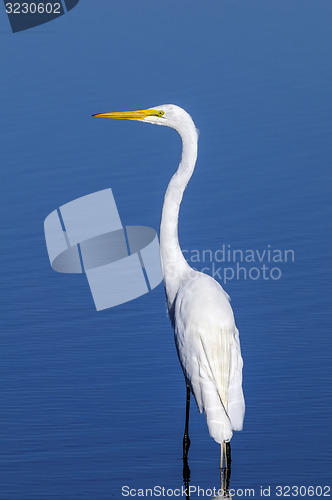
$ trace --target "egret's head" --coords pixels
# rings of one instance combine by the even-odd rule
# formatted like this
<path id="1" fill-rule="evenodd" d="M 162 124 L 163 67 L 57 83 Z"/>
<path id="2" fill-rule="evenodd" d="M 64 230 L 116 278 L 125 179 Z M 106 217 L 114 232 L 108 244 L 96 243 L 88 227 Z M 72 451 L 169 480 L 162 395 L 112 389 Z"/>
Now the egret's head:
<path id="1" fill-rule="evenodd" d="M 160 105 L 152 108 L 141 110 L 132 111 L 112 112 L 92 115 L 96 117 L 115 119 L 126 119 L 167 126 L 176 129 L 179 133 L 185 127 L 195 127 L 195 126 L 191 117 L 187 112 L 178 106 L 171 104 L 167 105 Z"/>

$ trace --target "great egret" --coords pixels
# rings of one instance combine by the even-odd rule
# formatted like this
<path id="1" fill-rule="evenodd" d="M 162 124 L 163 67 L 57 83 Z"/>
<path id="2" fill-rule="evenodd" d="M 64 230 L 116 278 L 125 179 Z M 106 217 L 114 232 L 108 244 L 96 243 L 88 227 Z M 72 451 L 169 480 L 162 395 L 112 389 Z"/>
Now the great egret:
<path id="1" fill-rule="evenodd" d="M 184 455 L 186 459 L 190 443 L 188 432 L 190 397 L 190 392 L 194 395 L 199 411 L 205 413 L 210 434 L 221 446 L 221 470 L 224 451 L 226 467 L 230 465 L 230 441 L 234 430 L 242 430 L 245 406 L 242 388 L 242 361 L 239 338 L 228 296 L 221 286 L 211 277 L 203 273 L 195 271 L 189 266 L 182 253 L 178 238 L 178 226 L 179 210 L 185 188 L 193 173 L 197 157 L 198 134 L 191 116 L 181 108 L 175 105 L 161 105 L 149 109 L 134 111 L 102 113 L 93 116 L 105 118 L 134 120 L 171 127 L 178 132 L 182 140 L 182 157 L 178 169 L 171 179 L 165 194 L 160 229 L 160 252 L 163 275 L 170 317 L 174 328 L 176 347 L 185 378 L 187 390 L 185 434 L 184 435 Z"/>

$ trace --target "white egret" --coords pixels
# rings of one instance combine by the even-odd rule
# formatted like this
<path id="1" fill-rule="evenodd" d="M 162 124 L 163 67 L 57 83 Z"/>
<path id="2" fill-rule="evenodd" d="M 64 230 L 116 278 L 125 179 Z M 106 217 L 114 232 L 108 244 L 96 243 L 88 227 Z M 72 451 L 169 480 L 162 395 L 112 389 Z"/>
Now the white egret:
<path id="1" fill-rule="evenodd" d="M 178 238 L 178 226 L 179 210 L 185 188 L 194 171 L 197 155 L 198 134 L 191 116 L 181 108 L 175 105 L 161 105 L 153 108 L 135 111 L 102 113 L 93 116 L 105 118 L 137 120 L 149 123 L 167 126 L 175 129 L 182 138 L 182 156 L 181 161 L 167 188 L 164 200 L 160 229 L 160 250 L 162 269 L 170 317 L 174 328 L 176 347 L 185 378 L 187 390 L 186 419 L 184 442 L 184 458 L 186 458 L 190 443 L 188 432 L 190 393 L 194 395 L 199 411 L 205 413 L 210 434 L 221 446 L 221 469 L 224 450 L 226 455 L 226 468 L 230 463 L 230 441 L 234 430 L 242 430 L 245 406 L 242 388 L 242 361 L 239 338 L 228 296 L 221 286 L 211 277 L 203 273 L 195 271 L 189 266 L 182 253 Z"/>

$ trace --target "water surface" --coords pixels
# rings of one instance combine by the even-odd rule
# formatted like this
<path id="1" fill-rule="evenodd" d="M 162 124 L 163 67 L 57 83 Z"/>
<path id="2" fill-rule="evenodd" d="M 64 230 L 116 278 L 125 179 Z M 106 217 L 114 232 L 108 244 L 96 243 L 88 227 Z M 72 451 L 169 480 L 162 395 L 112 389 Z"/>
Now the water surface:
<path id="1" fill-rule="evenodd" d="M 181 207 L 180 234 L 182 248 L 216 251 L 226 244 L 235 249 L 293 249 L 296 261 L 280 263 L 281 279 L 236 279 L 226 282 L 240 333 L 244 362 L 244 388 L 247 405 L 244 430 L 233 437 L 232 488 L 253 488 L 258 499 L 261 484 L 275 497 L 277 485 L 327 485 L 331 476 L 331 338 L 328 320 L 330 256 L 331 103 L 331 3 L 326 1 L 216 2 L 138 2 L 112 3 L 102 0 L 96 5 L 82 2 L 62 19 L 28 32 L 12 35 L 3 15 L 0 32 L 5 52 L 2 63 L 2 223 L 2 312 L 1 349 L 2 383 L 0 495 L 4 500 L 101 500 L 121 497 L 121 488 L 182 487 L 182 435 L 184 424 L 185 388 L 167 315 L 163 286 L 130 303 L 97 314 L 84 276 L 53 273 L 48 262 L 43 233 L 43 219 L 56 207 L 83 195 L 111 186 L 124 224 L 159 227 L 163 193 L 180 157 L 180 141 L 173 130 L 134 123 L 91 119 L 91 114 L 105 111 L 141 108 L 172 101 L 190 111 L 200 131 L 198 164 Z M 209 437 L 205 421 L 193 404 L 191 416 L 190 483 L 205 489 L 219 486 L 219 446 Z"/>

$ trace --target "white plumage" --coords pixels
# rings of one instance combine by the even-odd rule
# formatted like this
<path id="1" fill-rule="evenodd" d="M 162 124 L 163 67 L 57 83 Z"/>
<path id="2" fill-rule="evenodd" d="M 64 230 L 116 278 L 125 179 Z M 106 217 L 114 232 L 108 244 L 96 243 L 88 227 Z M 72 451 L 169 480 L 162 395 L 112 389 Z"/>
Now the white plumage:
<path id="1" fill-rule="evenodd" d="M 179 357 L 187 383 L 194 395 L 199 410 L 205 413 L 210 434 L 218 443 L 231 440 L 233 430 L 241 430 L 244 416 L 244 402 L 242 390 L 242 363 L 238 331 L 235 326 L 234 319 L 228 296 L 216 281 L 210 277 L 201 273 L 195 273 L 192 277 L 182 283 L 176 296 L 174 307 L 174 322 L 175 338 Z"/>
<path id="2" fill-rule="evenodd" d="M 185 188 L 193 172 L 196 163 L 198 134 L 190 115 L 176 105 L 156 107 L 166 112 L 164 116 L 170 126 L 176 129 L 182 138 L 182 158 L 177 171 L 170 182 L 165 195 L 160 232 L 160 247 L 165 286 L 169 309 L 174 328 L 177 350 L 186 381 L 194 396 L 200 412 L 205 413 L 210 434 L 219 444 L 230 440 L 234 430 L 242 430 L 245 406 L 242 388 L 242 360 L 238 333 L 228 295 L 212 277 L 193 270 L 186 262 L 181 251 L 178 239 L 178 226 L 179 208 Z"/>
<path id="3" fill-rule="evenodd" d="M 182 156 L 181 161 L 167 188 L 164 200 L 160 230 L 160 253 L 168 306 L 174 328 L 177 350 L 187 384 L 194 396 L 200 411 L 205 413 L 210 434 L 219 443 L 228 442 L 231 438 L 234 430 L 242 430 L 245 406 L 242 389 L 242 360 L 238 333 L 228 295 L 216 281 L 209 276 L 193 270 L 186 261 L 181 251 L 178 239 L 178 226 L 179 210 L 185 188 L 193 172 L 196 163 L 198 135 L 193 121 L 187 112 L 175 105 L 162 105 L 145 110 L 125 112 L 106 113 L 95 115 L 106 118 L 120 118 L 136 120 L 172 127 L 180 134 L 182 141 Z"/>

